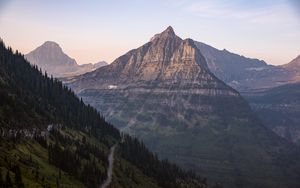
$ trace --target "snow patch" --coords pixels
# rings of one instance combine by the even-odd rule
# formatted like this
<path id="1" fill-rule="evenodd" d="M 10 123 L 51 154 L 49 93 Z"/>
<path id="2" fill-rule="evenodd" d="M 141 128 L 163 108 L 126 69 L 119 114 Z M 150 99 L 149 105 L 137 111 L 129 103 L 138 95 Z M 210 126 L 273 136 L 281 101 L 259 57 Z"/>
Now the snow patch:
<path id="1" fill-rule="evenodd" d="M 231 84 L 235 84 L 236 85 L 240 83 L 236 80 L 232 80 L 234 81 L 231 81 Z"/>
<path id="2" fill-rule="evenodd" d="M 249 67 L 251 68 L 246 68 L 246 70 L 253 71 L 251 70 L 257 71 L 261 71 L 267 69 L 264 67 Z"/>
<path id="3" fill-rule="evenodd" d="M 118 86 L 116 85 L 110 85 L 109 84 L 108 89 L 117 89 Z"/>

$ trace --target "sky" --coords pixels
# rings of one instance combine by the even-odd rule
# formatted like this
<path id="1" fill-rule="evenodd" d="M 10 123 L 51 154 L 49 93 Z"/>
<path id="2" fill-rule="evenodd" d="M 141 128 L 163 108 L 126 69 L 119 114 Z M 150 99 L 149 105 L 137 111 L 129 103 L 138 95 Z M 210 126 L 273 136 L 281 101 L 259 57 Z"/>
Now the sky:
<path id="1" fill-rule="evenodd" d="M 26 54 L 47 41 L 56 41 L 70 57 L 75 58 L 79 64 L 88 63 L 94 63 L 104 60 L 110 63 L 115 59 L 130 50 L 138 47 L 149 41 L 152 36 L 161 32 L 169 26 L 172 26 L 176 34 L 182 38 L 190 38 L 208 44 L 221 50 L 224 49 L 248 57 L 261 59 L 270 64 L 278 65 L 287 63 L 300 54 L 300 1 L 296 0 L 188 0 L 93 0 L 86 1 L 82 0 L 53 0 L 49 1 L 35 0 L 0 0 L 0 36 L 6 44 Z"/>

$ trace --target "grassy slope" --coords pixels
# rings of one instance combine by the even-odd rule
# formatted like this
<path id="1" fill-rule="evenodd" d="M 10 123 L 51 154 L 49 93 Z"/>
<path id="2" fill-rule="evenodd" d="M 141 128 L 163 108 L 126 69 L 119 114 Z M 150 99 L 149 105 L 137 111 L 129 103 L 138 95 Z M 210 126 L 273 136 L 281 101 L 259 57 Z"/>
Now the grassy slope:
<path id="1" fill-rule="evenodd" d="M 5 176 L 8 169 L 17 164 L 20 166 L 23 180 L 25 187 L 41 187 L 45 186 L 56 187 L 56 183 L 58 179 L 60 187 L 72 187 L 74 188 L 85 187 L 82 183 L 62 170 L 61 172 L 61 176 L 59 176 L 60 169 L 48 163 L 48 153 L 47 148 L 45 148 L 33 139 L 31 140 L 23 140 L 18 143 L 13 143 L 13 142 L 1 139 L 0 146 L 0 163 L 2 175 Z M 149 187 L 158 188 L 158 187 L 154 180 L 144 175 L 141 171 L 125 160 L 120 158 L 118 155 L 114 167 L 113 180 L 110 187 L 130 188 L 131 187 Z M 60 132 L 65 135 L 66 135 L 75 140 L 80 140 L 84 137 L 87 138 L 87 143 L 95 145 L 103 150 L 108 154 L 109 150 L 107 147 L 96 139 L 84 133 L 70 129 L 67 129 Z M 104 165 L 102 161 L 96 163 L 104 170 Z M 49 137 L 47 140 L 48 143 L 53 142 L 53 137 Z M 14 174 L 11 170 L 10 173 L 11 179 L 14 180 Z M 36 179 L 36 172 L 37 168 L 39 172 L 39 177 Z M 69 145 L 68 147 L 75 149 L 75 145 Z"/>

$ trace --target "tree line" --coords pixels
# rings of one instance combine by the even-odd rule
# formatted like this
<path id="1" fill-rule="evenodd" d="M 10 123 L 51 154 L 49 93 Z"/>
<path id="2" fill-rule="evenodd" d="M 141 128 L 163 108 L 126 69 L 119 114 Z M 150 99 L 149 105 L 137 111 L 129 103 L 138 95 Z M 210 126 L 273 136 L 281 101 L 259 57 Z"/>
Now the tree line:
<path id="1" fill-rule="evenodd" d="M 92 107 L 83 103 L 69 88 L 65 86 L 58 80 L 41 71 L 38 67 L 29 63 L 19 51 L 13 52 L 11 48 L 7 48 L 2 40 L 0 42 L 0 127 L 22 127 L 44 128 L 50 123 L 54 123 L 61 124 L 69 128 L 82 131 L 95 138 L 108 147 L 121 140 L 120 132 L 115 127 L 110 124 Z M 50 144 L 42 138 L 36 139 L 43 147 L 47 147 L 49 163 L 70 174 L 80 180 L 88 187 L 96 187 L 105 177 L 105 170 L 100 170 L 99 163 L 103 164 L 105 169 L 107 167 L 106 154 L 94 146 L 87 143 L 83 140 L 77 143 L 70 139 L 61 135 L 57 132 L 51 132 L 54 142 Z M 125 136 L 124 142 L 121 143 L 119 149 L 119 155 L 141 170 L 146 175 L 154 179 L 160 186 L 168 188 L 185 187 L 206 187 L 206 179 L 200 177 L 192 172 L 187 172 L 175 165 L 170 163 L 166 160 L 160 161 L 157 156 L 152 153 L 138 140 L 129 136 Z M 75 146 L 75 150 L 67 146 Z M 38 178 L 38 170 L 36 173 Z"/>

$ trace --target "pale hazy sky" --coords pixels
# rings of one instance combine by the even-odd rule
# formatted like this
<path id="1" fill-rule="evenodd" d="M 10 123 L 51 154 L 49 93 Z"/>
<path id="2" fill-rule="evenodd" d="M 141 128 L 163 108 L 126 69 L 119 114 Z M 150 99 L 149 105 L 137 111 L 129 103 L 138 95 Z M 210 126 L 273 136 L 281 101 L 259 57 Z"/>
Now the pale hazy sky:
<path id="1" fill-rule="evenodd" d="M 103 60 L 110 62 L 131 49 L 136 48 L 145 43 L 155 34 L 160 32 L 170 25 L 174 28 L 176 34 L 183 38 L 189 38 L 206 43 L 220 49 L 225 49 L 249 57 L 262 59 L 271 64 L 282 64 L 287 63 L 300 54 L 300 1 L 296 0 L 178 0 L 98 0 L 91 1 L 77 0 L 0 0 L 0 36 L 9 46 L 22 52 L 27 53 L 43 43 L 50 40 L 58 43 L 68 55 L 76 59 L 79 64 L 86 63 L 93 63 Z"/>

